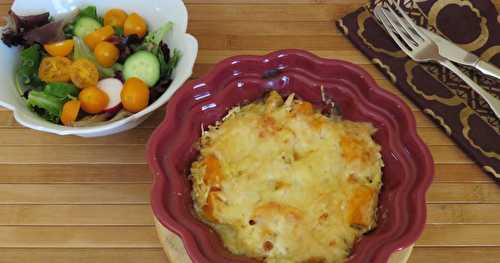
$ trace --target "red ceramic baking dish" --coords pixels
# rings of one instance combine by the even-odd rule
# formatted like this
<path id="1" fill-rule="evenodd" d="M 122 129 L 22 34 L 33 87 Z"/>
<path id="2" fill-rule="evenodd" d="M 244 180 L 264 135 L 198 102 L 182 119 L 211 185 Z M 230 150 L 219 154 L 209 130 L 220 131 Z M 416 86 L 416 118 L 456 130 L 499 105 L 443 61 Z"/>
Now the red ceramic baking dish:
<path id="1" fill-rule="evenodd" d="M 357 242 L 347 262 L 386 262 L 392 253 L 411 245 L 418 239 L 424 227 L 426 218 L 425 195 L 433 176 L 433 162 L 429 150 L 416 133 L 416 125 L 412 113 L 402 100 L 378 87 L 374 80 L 360 67 L 344 61 L 323 59 L 304 51 L 296 50 L 283 50 L 263 56 L 240 56 L 227 59 L 219 63 L 210 73 L 198 80 L 187 83 L 177 91 L 167 106 L 165 119 L 154 132 L 148 143 L 148 161 L 154 176 L 151 198 L 153 211 L 158 220 L 167 228 L 180 236 L 193 262 L 212 262 L 216 263 L 257 262 L 254 260 L 234 255 L 225 249 L 218 235 L 194 216 L 190 182 L 188 177 L 190 165 L 196 158 L 198 153 L 195 145 L 201 134 L 201 129 L 222 119 L 231 107 L 245 104 L 261 98 L 272 89 L 285 96 L 291 93 L 320 107 L 325 108 L 325 101 L 333 101 L 345 119 L 373 123 L 378 130 L 373 139 L 382 146 L 382 155 L 385 165 L 383 169 L 383 186 L 379 197 L 378 218 L 378 227 Z"/>

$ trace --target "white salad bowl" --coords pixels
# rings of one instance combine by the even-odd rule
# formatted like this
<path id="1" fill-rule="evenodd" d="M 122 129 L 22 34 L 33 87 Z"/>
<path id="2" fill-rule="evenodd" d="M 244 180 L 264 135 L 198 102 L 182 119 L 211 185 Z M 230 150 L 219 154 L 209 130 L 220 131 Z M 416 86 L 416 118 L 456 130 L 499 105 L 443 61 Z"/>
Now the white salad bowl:
<path id="1" fill-rule="evenodd" d="M 0 41 L 0 105 L 12 111 L 15 118 L 21 125 L 37 130 L 62 135 L 75 135 L 83 137 L 96 137 L 109 135 L 128 130 L 137 126 L 150 116 L 153 111 L 164 105 L 182 84 L 191 76 L 198 50 L 197 40 L 191 35 L 186 33 L 188 20 L 187 9 L 181 0 L 125 0 L 115 1 L 81 0 L 17 0 L 13 3 L 12 10 L 19 15 L 31 15 L 46 12 L 55 17 L 64 15 L 76 9 L 89 5 L 95 5 L 99 14 L 111 8 L 120 8 L 128 12 L 135 12 L 144 17 L 148 23 L 150 30 L 155 30 L 168 21 L 172 21 L 174 25 L 173 30 L 167 35 L 166 40 L 171 49 L 177 49 L 181 51 L 182 57 L 174 71 L 172 77 L 173 81 L 165 93 L 156 101 L 143 110 L 127 118 L 101 126 L 89 127 L 67 127 L 51 123 L 40 117 L 35 113 L 29 110 L 24 99 L 20 96 L 15 87 L 15 70 L 19 61 L 19 49 L 9 48 Z"/>

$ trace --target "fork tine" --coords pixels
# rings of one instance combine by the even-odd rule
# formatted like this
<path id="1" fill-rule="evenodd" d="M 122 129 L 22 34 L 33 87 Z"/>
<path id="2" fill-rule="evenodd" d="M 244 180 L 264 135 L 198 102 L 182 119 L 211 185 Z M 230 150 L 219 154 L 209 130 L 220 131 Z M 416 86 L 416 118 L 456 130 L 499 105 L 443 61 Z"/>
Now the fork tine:
<path id="1" fill-rule="evenodd" d="M 408 35 L 411 38 L 417 43 L 424 41 L 424 40 L 417 31 L 416 33 L 413 27 L 413 22 L 408 16 L 402 17 L 396 13 L 396 12 L 393 7 L 394 5 L 398 9 L 401 14 L 402 15 L 406 15 L 402 9 L 400 8 L 398 4 L 388 4 L 386 3 L 387 6 L 389 11 L 392 15 L 399 23 L 404 30 Z"/>
<path id="2" fill-rule="evenodd" d="M 401 20 L 394 12 L 390 7 L 386 8 L 381 8 L 382 12 L 398 34 L 406 43 L 409 46 L 413 49 L 415 49 L 420 41 L 418 43 L 407 31 L 407 30 L 400 20 Z"/>
<path id="3" fill-rule="evenodd" d="M 396 8 L 401 14 L 406 21 L 412 28 L 415 33 L 423 40 L 427 40 L 427 36 L 420 31 L 420 30 L 414 21 L 402 10 L 400 6 L 396 4 Z"/>
<path id="4" fill-rule="evenodd" d="M 406 47 L 405 43 L 404 45 L 395 33 L 394 34 L 395 29 L 393 28 L 392 24 L 390 24 L 387 18 L 382 12 L 382 7 L 378 6 L 377 5 L 374 9 L 374 13 L 376 16 L 382 23 L 386 31 L 396 43 L 405 53 L 409 54 L 412 52 Z"/>

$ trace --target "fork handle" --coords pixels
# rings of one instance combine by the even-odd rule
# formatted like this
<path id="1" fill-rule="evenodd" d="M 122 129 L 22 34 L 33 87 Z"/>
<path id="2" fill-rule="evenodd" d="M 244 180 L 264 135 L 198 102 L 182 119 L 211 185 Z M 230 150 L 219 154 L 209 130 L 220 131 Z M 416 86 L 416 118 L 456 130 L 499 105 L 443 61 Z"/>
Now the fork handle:
<path id="1" fill-rule="evenodd" d="M 475 65 L 475 67 L 483 73 L 494 77 L 498 79 L 500 79 L 500 69 L 490 63 L 480 60 L 479 59 Z"/>
<path id="2" fill-rule="evenodd" d="M 439 63 L 446 67 L 461 78 L 468 85 L 485 100 L 490 107 L 498 118 L 500 119 L 500 100 L 496 98 L 481 87 L 465 74 L 456 66 L 448 60 L 440 60 Z"/>

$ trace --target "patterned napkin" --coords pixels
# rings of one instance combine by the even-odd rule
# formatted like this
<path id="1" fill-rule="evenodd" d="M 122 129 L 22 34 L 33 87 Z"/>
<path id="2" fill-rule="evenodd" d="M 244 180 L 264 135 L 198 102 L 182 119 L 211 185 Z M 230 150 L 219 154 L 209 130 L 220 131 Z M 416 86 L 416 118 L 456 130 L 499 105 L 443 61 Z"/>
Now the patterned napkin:
<path id="1" fill-rule="evenodd" d="M 500 183 L 500 121 L 489 108 L 485 101 L 468 87 L 459 77 L 436 63 L 417 63 L 408 58 L 397 46 L 373 17 L 371 11 L 374 5 L 380 3 L 380 0 L 373 1 L 337 21 L 337 26 L 353 43 L 358 48 L 409 98 L 438 124 L 451 138 L 483 168 L 486 173 Z M 458 44 L 463 48 L 500 67 L 500 17 L 494 4 L 487 0 L 399 0 L 399 4 L 416 23 L 431 30 Z M 500 97 L 500 81 L 486 76 L 471 68 L 461 66 L 461 70 L 496 97 Z"/>

